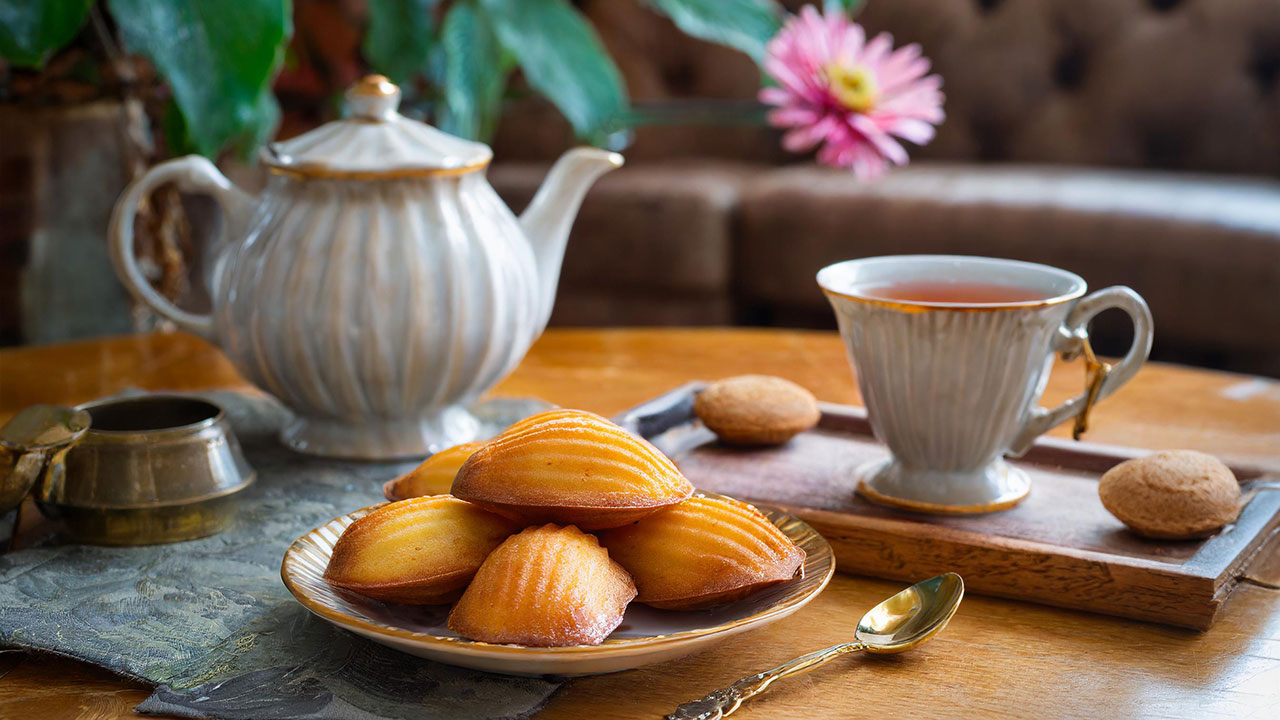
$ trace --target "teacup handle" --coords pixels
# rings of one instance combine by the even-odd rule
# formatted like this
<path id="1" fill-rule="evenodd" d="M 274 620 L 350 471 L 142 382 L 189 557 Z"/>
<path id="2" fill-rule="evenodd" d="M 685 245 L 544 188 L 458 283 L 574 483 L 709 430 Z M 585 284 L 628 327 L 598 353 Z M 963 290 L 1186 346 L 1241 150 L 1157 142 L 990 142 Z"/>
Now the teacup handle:
<path id="1" fill-rule="evenodd" d="M 1086 360 L 1086 391 L 1051 409 L 1039 407 L 1033 409 L 1007 453 L 1016 457 L 1026 451 L 1037 437 L 1072 417 L 1077 418 L 1073 436 L 1077 438 L 1086 429 L 1089 413 L 1095 403 L 1110 394 L 1133 377 L 1149 355 L 1152 342 L 1152 316 L 1144 300 L 1129 287 L 1113 286 L 1094 292 L 1078 302 L 1060 328 L 1053 349 L 1068 360 L 1083 354 Z M 1130 315 L 1133 325 L 1133 341 L 1126 356 L 1114 366 L 1097 361 L 1089 344 L 1088 324 L 1099 312 L 1116 307 Z"/>
<path id="2" fill-rule="evenodd" d="M 153 167 L 127 187 L 114 209 L 109 228 L 109 245 L 112 260 L 121 281 L 134 297 L 159 315 L 172 321 L 182 328 L 209 340 L 214 340 L 214 323 L 211 315 L 193 313 L 183 310 L 153 289 L 139 267 L 135 257 L 133 224 L 139 205 L 157 187 L 169 182 L 175 182 L 180 190 L 206 193 L 213 197 L 225 214 L 223 233 L 231 232 L 251 208 L 252 204 L 248 196 L 223 176 L 211 162 L 202 157 L 191 155 L 171 160 Z"/>

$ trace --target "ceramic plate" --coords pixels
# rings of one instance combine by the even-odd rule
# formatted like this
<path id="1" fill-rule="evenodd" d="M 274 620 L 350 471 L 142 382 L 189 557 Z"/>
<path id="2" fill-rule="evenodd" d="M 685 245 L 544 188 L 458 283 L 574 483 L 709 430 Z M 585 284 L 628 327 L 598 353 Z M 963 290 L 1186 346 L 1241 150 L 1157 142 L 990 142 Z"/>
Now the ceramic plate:
<path id="1" fill-rule="evenodd" d="M 795 612 L 816 597 L 832 577 L 835 564 L 830 546 L 811 526 L 777 508 L 756 506 L 806 553 L 803 576 L 759 591 L 740 601 L 705 610 L 682 612 L 658 610 L 635 602 L 628 606 L 621 626 L 602 645 L 547 648 L 493 644 L 465 639 L 447 629 L 445 622 L 450 606 L 407 606 L 380 602 L 331 587 L 322 578 L 335 542 L 348 525 L 375 508 L 366 508 L 337 518 L 299 538 L 286 552 L 281 571 L 284 584 L 302 605 L 325 620 L 387 646 L 442 663 L 507 674 L 572 676 L 614 672 L 677 658 L 709 648 L 734 635 L 769 624 Z"/>

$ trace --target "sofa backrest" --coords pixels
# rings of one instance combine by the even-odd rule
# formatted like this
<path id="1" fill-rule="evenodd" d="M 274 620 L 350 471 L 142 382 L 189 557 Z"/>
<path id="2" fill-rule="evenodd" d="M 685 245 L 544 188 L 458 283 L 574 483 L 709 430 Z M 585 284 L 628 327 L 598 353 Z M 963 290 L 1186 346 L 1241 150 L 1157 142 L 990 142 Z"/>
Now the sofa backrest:
<path id="1" fill-rule="evenodd" d="M 1280 3 L 1275 0 L 869 0 L 861 19 L 870 30 L 890 30 L 899 41 L 920 42 L 944 78 L 949 118 L 924 156 L 952 159 L 1067 163 L 1264 174 L 1280 174 Z"/>
<path id="2" fill-rule="evenodd" d="M 915 156 L 936 159 L 1062 163 L 1280 175 L 1280 0 L 868 0 L 858 20 L 872 33 L 890 31 L 898 43 L 919 42 L 943 78 L 948 117 L 934 142 Z M 633 97 L 640 102 L 701 99 L 750 100 L 758 86 L 759 72 L 746 56 L 686 37 L 637 0 L 589 0 L 582 4 L 622 69 Z M 785 159 L 774 133 L 756 126 L 641 127 L 629 155 L 637 159 L 699 155 L 771 162 Z M 572 140 L 552 111 L 522 108 L 508 115 L 498 143 L 500 155 L 544 160 Z M 803 3 L 790 0 L 784 4 L 794 11 Z"/>

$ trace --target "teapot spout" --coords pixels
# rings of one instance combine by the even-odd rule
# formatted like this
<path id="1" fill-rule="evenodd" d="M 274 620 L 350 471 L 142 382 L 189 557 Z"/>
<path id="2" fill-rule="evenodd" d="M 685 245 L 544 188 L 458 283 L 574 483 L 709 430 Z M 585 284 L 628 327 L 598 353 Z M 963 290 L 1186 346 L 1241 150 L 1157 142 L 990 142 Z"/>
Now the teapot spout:
<path id="1" fill-rule="evenodd" d="M 540 292 L 540 314 L 539 333 L 549 319 L 558 283 L 558 279 L 569 232 L 585 194 L 595 180 L 606 172 L 622 166 L 624 160 L 619 154 L 591 147 L 580 147 L 568 151 L 557 160 L 528 207 L 520 217 L 520 223 L 532 246 L 536 260 Z"/>

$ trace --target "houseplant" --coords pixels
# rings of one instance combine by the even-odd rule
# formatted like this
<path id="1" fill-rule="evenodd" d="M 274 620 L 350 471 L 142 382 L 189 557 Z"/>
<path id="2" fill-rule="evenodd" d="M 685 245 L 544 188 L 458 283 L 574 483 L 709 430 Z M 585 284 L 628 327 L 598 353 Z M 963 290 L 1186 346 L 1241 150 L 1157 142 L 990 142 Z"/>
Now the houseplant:
<path id="1" fill-rule="evenodd" d="M 0 271 L 7 279 L 0 331 L 13 340 L 45 341 L 137 328 L 129 301 L 108 270 L 103 230 L 114 199 L 129 180 L 162 155 L 195 151 L 212 157 L 227 147 L 252 148 L 272 132 L 279 114 L 269 87 L 291 31 L 288 0 L 102 0 L 0 0 L 0 129 L 11 141 L 0 152 L 0 160 L 14 171 L 0 201 L 18 210 L 19 222 L 7 224 L 0 237 L 10 260 Z M 139 223 L 143 259 L 152 281 L 169 297 L 183 296 L 191 263 L 188 238 L 190 228 L 177 193 L 171 190 L 156 193 Z M 164 143 L 153 143 L 154 134 L 163 134 Z"/>
<path id="2" fill-rule="evenodd" d="M 100 233 L 113 198 L 132 177 L 161 157 L 194 152 L 213 158 L 230 149 L 245 154 L 273 133 L 281 114 L 271 86 L 288 53 L 294 8 L 285 0 L 0 0 L 0 125 L 28 138 L 9 145 L 23 167 L 32 168 L 27 192 L 12 203 L 32 208 L 26 226 L 11 225 L 0 241 L 26 245 L 35 236 L 49 246 L 19 253 L 47 265 L 26 271 L 26 297 L 0 306 L 35 308 L 24 321 L 28 340 L 50 340 L 95 332 L 128 330 L 125 298 L 106 273 Z M 548 98 L 564 115 L 582 140 L 597 143 L 644 116 L 631 112 L 620 74 L 581 12 L 570 0 L 365 0 L 364 61 L 406 87 L 406 92 L 439 126 L 455 134 L 486 140 L 492 134 L 509 81 L 519 72 L 531 90 Z M 784 12 L 776 0 L 640 0 L 690 35 L 733 47 L 760 61 L 766 41 L 777 32 Z M 177 192 L 161 191 L 140 224 L 139 236 L 157 287 L 174 300 L 184 295 L 192 259 L 186 219 Z M 0 342 L 16 340 L 13 318 L 0 317 Z M 65 146 L 65 152 L 35 156 L 29 148 Z M 828 0 L 827 5 L 848 9 L 857 0 Z M 0 280 L 18 274 L 11 264 L 0 268 Z M 82 118 L 92 108 L 89 122 L 65 122 L 69 114 Z M 79 323 L 50 319 L 65 314 L 81 317 Z M 41 191 L 41 177 L 79 182 L 53 182 Z M 80 218 L 75 228 L 58 225 L 67 217 Z"/>

